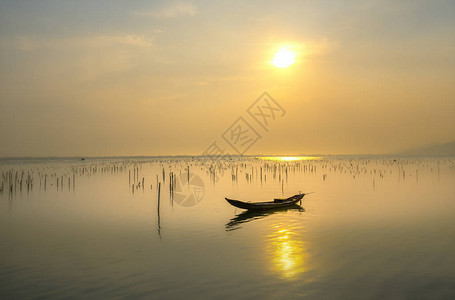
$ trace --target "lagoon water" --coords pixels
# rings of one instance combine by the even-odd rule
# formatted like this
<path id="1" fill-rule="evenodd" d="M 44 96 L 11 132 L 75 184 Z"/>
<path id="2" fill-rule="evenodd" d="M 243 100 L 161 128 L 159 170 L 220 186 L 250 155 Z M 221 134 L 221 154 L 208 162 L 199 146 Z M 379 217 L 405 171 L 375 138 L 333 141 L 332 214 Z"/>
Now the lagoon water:
<path id="1" fill-rule="evenodd" d="M 455 158 L 372 157 L 347 157 L 239 157 L 228 160 L 214 161 L 199 157 L 170 157 L 59 159 L 0 159 L 0 299 L 84 299 L 109 298 L 186 299 L 293 299 L 299 297 L 315 299 L 455 299 Z M 269 200 L 276 197 L 290 196 L 300 191 L 307 193 L 300 207 L 286 210 L 251 213 L 230 206 L 223 197 L 253 201 Z"/>

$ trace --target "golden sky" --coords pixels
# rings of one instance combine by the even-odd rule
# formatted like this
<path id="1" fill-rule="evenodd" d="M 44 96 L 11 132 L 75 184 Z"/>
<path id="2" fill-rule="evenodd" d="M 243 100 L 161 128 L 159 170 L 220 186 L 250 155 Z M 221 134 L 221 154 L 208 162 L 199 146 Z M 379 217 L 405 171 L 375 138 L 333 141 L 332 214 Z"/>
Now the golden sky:
<path id="1" fill-rule="evenodd" d="M 44 1 L 0 1 L 0 156 L 83 156 L 200 154 L 223 134 L 235 120 L 242 116 L 262 137 L 244 154 L 328 154 L 389 153 L 424 144 L 455 140 L 455 2 L 450 1 Z M 274 120 L 266 132 L 248 115 L 247 109 L 266 90 L 285 111 L 285 115 Z M 284 47 L 295 54 L 295 63 L 285 68 L 278 68 L 271 63 L 277 51 Z"/>

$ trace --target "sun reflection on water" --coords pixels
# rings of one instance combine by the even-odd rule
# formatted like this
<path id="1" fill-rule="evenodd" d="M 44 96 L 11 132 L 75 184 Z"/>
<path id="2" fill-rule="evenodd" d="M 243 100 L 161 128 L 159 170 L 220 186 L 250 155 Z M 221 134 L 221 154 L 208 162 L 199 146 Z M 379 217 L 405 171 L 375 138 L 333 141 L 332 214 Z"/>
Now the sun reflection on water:
<path id="1" fill-rule="evenodd" d="M 282 162 L 291 161 L 296 161 L 315 160 L 320 159 L 320 157 L 312 156 L 271 156 L 267 157 L 259 157 L 259 159 L 275 161 L 284 161 Z"/>
<path id="2" fill-rule="evenodd" d="M 282 277 L 288 279 L 294 279 L 301 273 L 305 272 L 305 258 L 303 241 L 297 237 L 289 227 L 283 228 L 280 224 L 274 227 L 275 231 L 268 236 L 268 243 L 267 247 L 269 256 L 271 259 L 271 268 L 274 273 L 278 273 Z"/>

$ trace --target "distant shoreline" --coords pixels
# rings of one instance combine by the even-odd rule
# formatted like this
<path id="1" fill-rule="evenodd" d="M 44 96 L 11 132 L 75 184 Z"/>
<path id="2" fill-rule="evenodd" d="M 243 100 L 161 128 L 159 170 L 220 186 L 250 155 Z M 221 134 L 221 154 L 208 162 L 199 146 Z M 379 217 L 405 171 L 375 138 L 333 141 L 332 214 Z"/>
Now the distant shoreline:
<path id="1" fill-rule="evenodd" d="M 412 154 L 296 154 L 277 155 L 265 154 L 256 154 L 252 155 L 230 155 L 229 157 L 236 159 L 238 158 L 271 157 L 303 157 L 326 158 L 399 158 L 454 158 L 455 155 L 434 155 Z M 210 160 L 211 156 L 203 155 L 153 155 L 147 156 L 142 156 L 38 156 L 34 157 L 30 156 L 18 157 L 0 157 L 0 161 L 25 160 L 78 160 L 82 161 L 98 159 L 149 159 L 172 158 L 206 158 Z"/>

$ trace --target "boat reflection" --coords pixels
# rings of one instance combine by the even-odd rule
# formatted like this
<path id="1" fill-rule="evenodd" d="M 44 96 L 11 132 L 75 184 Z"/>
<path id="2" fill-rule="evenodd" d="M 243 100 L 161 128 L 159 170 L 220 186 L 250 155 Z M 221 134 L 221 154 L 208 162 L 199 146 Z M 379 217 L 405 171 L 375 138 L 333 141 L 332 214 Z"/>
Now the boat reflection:
<path id="1" fill-rule="evenodd" d="M 304 208 L 297 204 L 283 208 L 279 208 L 273 209 L 252 211 L 248 210 L 241 213 L 237 215 L 228 222 L 225 226 L 225 230 L 228 231 L 236 230 L 241 228 L 243 224 L 256 220 L 264 218 L 270 215 L 279 213 L 283 213 L 290 210 L 294 211 L 305 212 Z"/>

